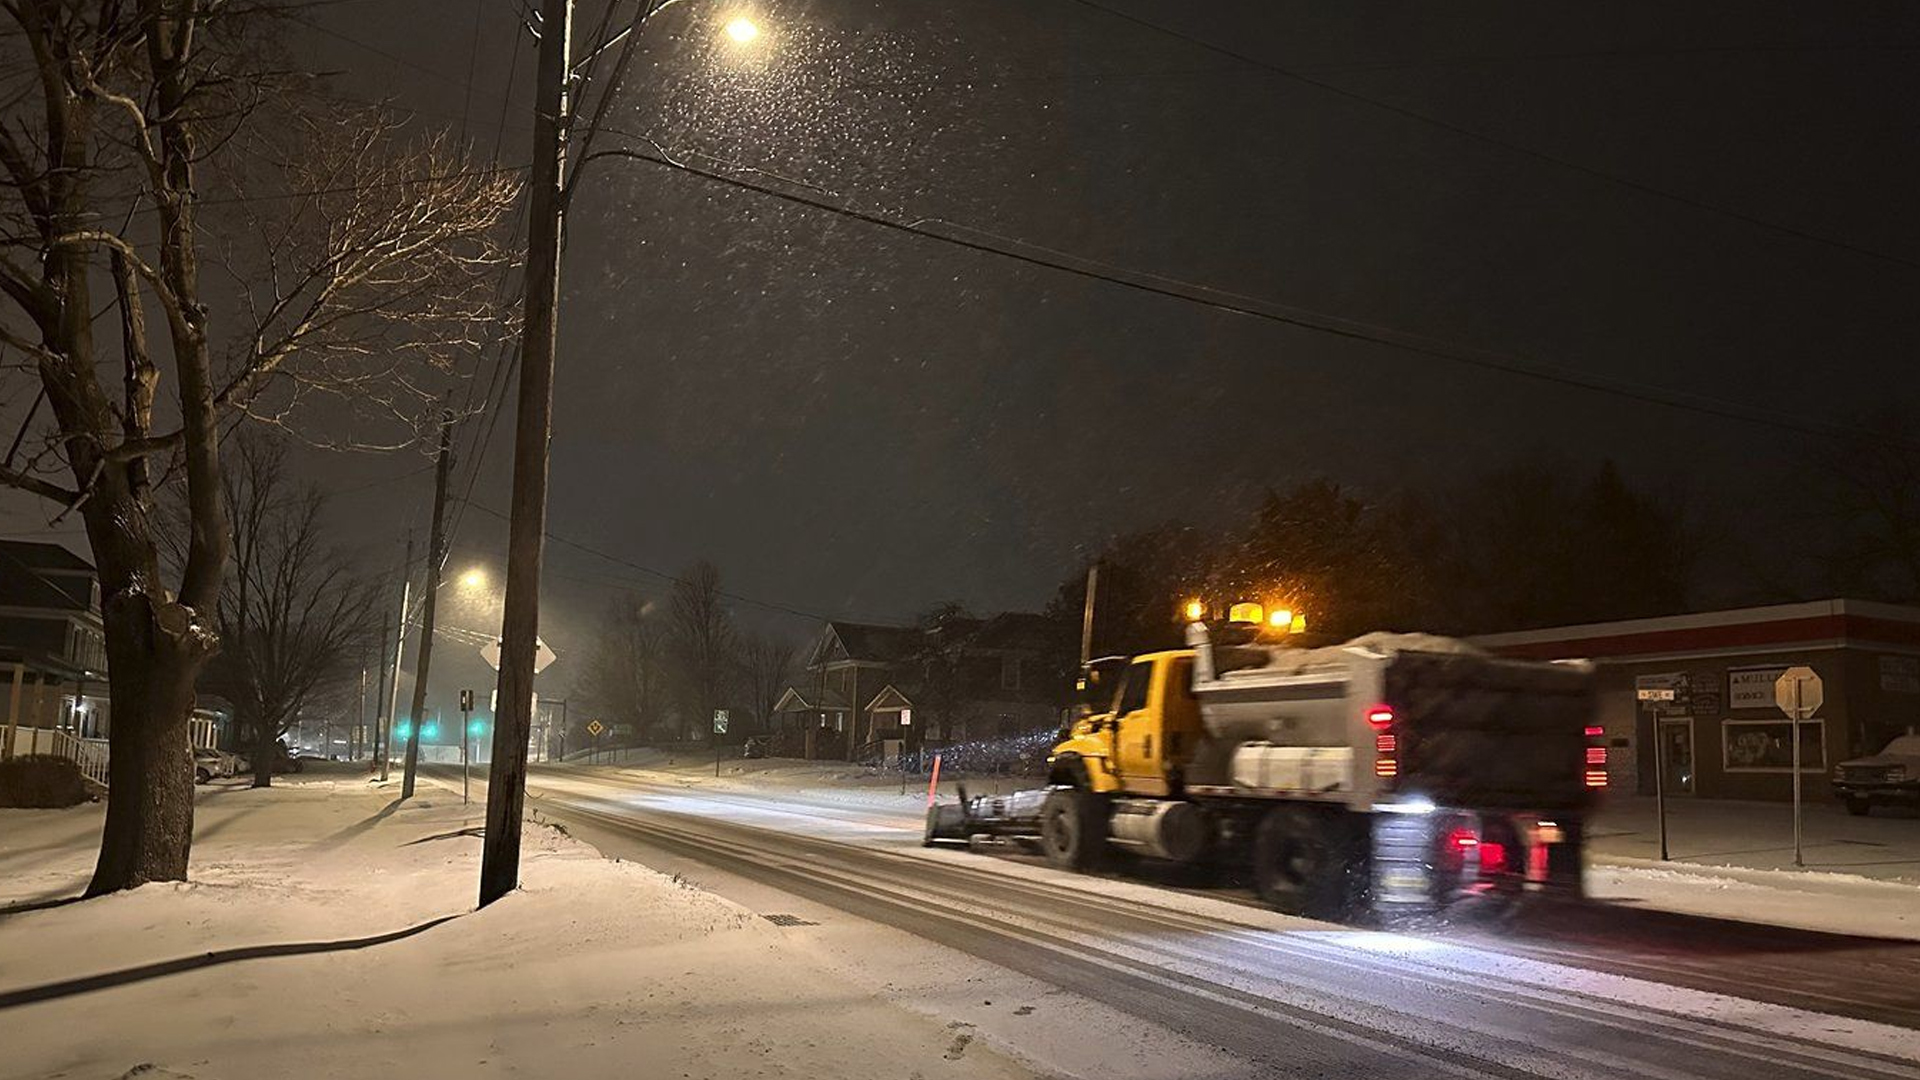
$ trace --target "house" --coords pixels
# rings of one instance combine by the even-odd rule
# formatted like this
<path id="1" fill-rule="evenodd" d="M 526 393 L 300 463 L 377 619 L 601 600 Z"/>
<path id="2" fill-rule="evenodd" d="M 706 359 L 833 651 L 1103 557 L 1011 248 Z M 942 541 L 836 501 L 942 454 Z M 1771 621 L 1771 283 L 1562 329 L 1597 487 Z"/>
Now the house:
<path id="1" fill-rule="evenodd" d="M 0 679 L 6 679 L 4 727 L 0 727 L 0 759 L 16 755 L 51 754 L 75 759 L 89 778 L 103 786 L 107 783 L 108 739 L 111 727 L 104 631 L 97 575 L 90 563 L 57 544 L 0 540 Z M 189 723 L 190 745 L 209 749 L 232 740 L 231 706 L 203 695 Z"/>
<path id="2" fill-rule="evenodd" d="M 56 733 L 72 739 L 103 740 L 110 726 L 106 697 L 104 634 L 97 581 L 91 565 L 57 544 L 0 540 L 0 677 L 8 680 L 4 738 L 0 738 L 0 756 L 52 751 Z"/>
<path id="3" fill-rule="evenodd" d="M 1824 703 L 1815 718 L 1801 724 L 1801 776 L 1811 798 L 1823 796 L 1834 765 L 1847 758 L 1878 751 L 1888 740 L 1920 724 L 1920 608 L 1837 599 L 1486 635 L 1472 640 L 1495 653 L 1537 659 L 1591 658 L 1597 665 L 1598 719 L 1609 747 L 1610 786 L 1615 790 L 1652 794 L 1656 755 L 1664 771 L 1664 791 L 1670 795 L 1755 800 L 1791 799 L 1793 726 L 1775 703 L 1774 682 L 1789 666 L 1808 665 L 1824 682 Z M 1673 701 L 1641 704 L 1638 690 L 1673 691 Z"/>
<path id="4" fill-rule="evenodd" d="M 1056 727 L 1071 694 L 1073 645 L 1071 631 L 1036 613 L 1009 612 L 982 619 L 953 614 L 921 627 L 898 627 L 835 621 L 826 623 L 806 657 L 806 677 L 787 687 L 774 706 L 776 752 L 853 760 L 887 756 L 962 743 L 989 743 Z"/>

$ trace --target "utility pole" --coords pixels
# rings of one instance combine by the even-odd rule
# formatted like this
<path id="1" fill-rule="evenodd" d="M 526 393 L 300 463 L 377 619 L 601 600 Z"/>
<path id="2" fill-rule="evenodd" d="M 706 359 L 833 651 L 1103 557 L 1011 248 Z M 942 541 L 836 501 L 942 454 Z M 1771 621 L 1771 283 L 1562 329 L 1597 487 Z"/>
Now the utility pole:
<path id="1" fill-rule="evenodd" d="M 383 620 L 381 627 L 381 637 L 375 661 L 376 665 L 373 702 L 374 706 L 373 726 L 369 734 L 374 758 L 369 764 L 377 771 L 385 750 L 385 737 L 382 729 L 385 712 L 387 665 L 386 661 L 388 628 Z"/>
<path id="2" fill-rule="evenodd" d="M 1092 660 L 1092 642 L 1094 626 L 1094 613 L 1099 571 L 1099 565 L 1096 560 L 1088 568 L 1083 610 L 1083 622 L 1080 647 L 1080 661 L 1083 668 Z"/>
<path id="3" fill-rule="evenodd" d="M 541 566 L 546 516 L 553 383 L 557 343 L 561 251 L 564 227 L 566 159 L 573 112 L 569 93 L 572 0 L 541 0 L 539 50 L 535 89 L 527 263 L 516 417 L 514 472 L 511 498 L 502 643 L 478 904 L 486 905 L 517 888 L 537 637 Z"/>
<path id="4" fill-rule="evenodd" d="M 368 685 L 368 669 L 363 651 L 362 657 L 363 663 L 360 674 L 356 724 L 348 741 L 348 761 L 356 761 L 360 752 L 365 749 L 367 729 L 366 709 Z"/>
<path id="5" fill-rule="evenodd" d="M 444 528 L 445 510 L 449 481 L 453 418 L 450 410 L 443 417 L 436 469 L 435 496 L 424 582 L 422 625 L 415 684 L 413 689 L 401 795 L 402 799 L 411 798 L 415 790 L 420 732 L 423 718 L 433 647 L 437 595 L 446 554 Z"/>
<path id="6" fill-rule="evenodd" d="M 388 779 L 391 750 L 392 727 L 398 706 L 398 680 L 403 660 L 407 618 L 411 602 L 410 589 L 410 575 L 413 552 L 412 529 L 408 530 L 406 545 L 406 554 L 402 566 L 402 591 L 390 678 L 388 682 L 387 704 L 379 772 L 379 778 L 383 783 Z"/>

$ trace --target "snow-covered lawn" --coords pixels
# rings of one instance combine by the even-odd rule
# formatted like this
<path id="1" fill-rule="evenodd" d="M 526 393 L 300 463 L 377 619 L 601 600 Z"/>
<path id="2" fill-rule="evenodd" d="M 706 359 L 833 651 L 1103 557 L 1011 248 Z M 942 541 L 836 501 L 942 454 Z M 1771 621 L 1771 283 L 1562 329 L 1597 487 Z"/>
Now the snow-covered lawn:
<path id="1" fill-rule="evenodd" d="M 482 811 L 431 785 L 402 805 L 396 791 L 342 776 L 305 778 L 264 791 L 215 786 L 200 797 L 192 884 L 150 886 L 108 898 L 0 914 L 0 1077 L 472 1077 L 517 1075 L 581 1077 L 997 1077 L 1029 1074 L 971 1039 L 967 1029 L 905 1010 L 829 976 L 761 915 L 639 866 L 611 861 L 550 827 L 528 827 L 521 891 L 481 912 L 473 911 Z M 93 859 L 100 807 L 62 811 L 0 811 L 0 906 L 44 903 L 82 888 Z"/>

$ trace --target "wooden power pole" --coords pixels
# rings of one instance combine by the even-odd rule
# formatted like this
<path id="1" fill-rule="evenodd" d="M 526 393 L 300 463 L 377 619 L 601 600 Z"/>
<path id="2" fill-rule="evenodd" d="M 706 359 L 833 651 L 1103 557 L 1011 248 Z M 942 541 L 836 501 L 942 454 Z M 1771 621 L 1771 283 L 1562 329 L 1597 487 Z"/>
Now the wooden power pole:
<path id="1" fill-rule="evenodd" d="M 546 515 L 553 382 L 556 356 L 561 254 L 565 212 L 565 171 L 572 112 L 569 90 L 572 0 L 540 0 L 541 19 L 535 93 L 527 259 L 501 653 L 478 904 L 485 906 L 517 887 L 524 791 L 529 746 L 541 568 Z"/>
<path id="2" fill-rule="evenodd" d="M 402 565 L 402 587 L 392 663 L 385 696 L 386 710 L 381 743 L 381 755 L 379 769 L 379 780 L 384 783 L 389 777 L 392 729 L 398 705 L 399 679 L 403 658 L 406 627 L 411 602 L 410 589 L 410 577 L 413 552 L 413 537 L 410 529 L 407 536 L 406 552 Z"/>
<path id="3" fill-rule="evenodd" d="M 401 795 L 402 799 L 410 798 L 415 790 L 419 743 L 432 657 L 437 595 L 446 555 L 445 508 L 448 493 L 453 420 L 450 412 L 443 417 L 436 469 L 435 496 L 426 564 L 421 635 L 418 650 L 416 680 L 413 689 Z"/>

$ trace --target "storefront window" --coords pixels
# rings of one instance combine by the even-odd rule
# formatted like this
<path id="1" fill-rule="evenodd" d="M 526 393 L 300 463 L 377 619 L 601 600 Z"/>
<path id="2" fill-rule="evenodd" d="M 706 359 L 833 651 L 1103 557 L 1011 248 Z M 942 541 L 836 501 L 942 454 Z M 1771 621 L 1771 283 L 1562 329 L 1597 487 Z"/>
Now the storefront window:
<path id="1" fill-rule="evenodd" d="M 1726 720 L 1722 721 L 1724 766 L 1727 772 L 1791 772 L 1793 763 L 1792 722 L 1782 720 Z M 1811 720 L 1800 723 L 1801 767 L 1803 772 L 1823 771 L 1825 767 L 1823 720 Z"/>

